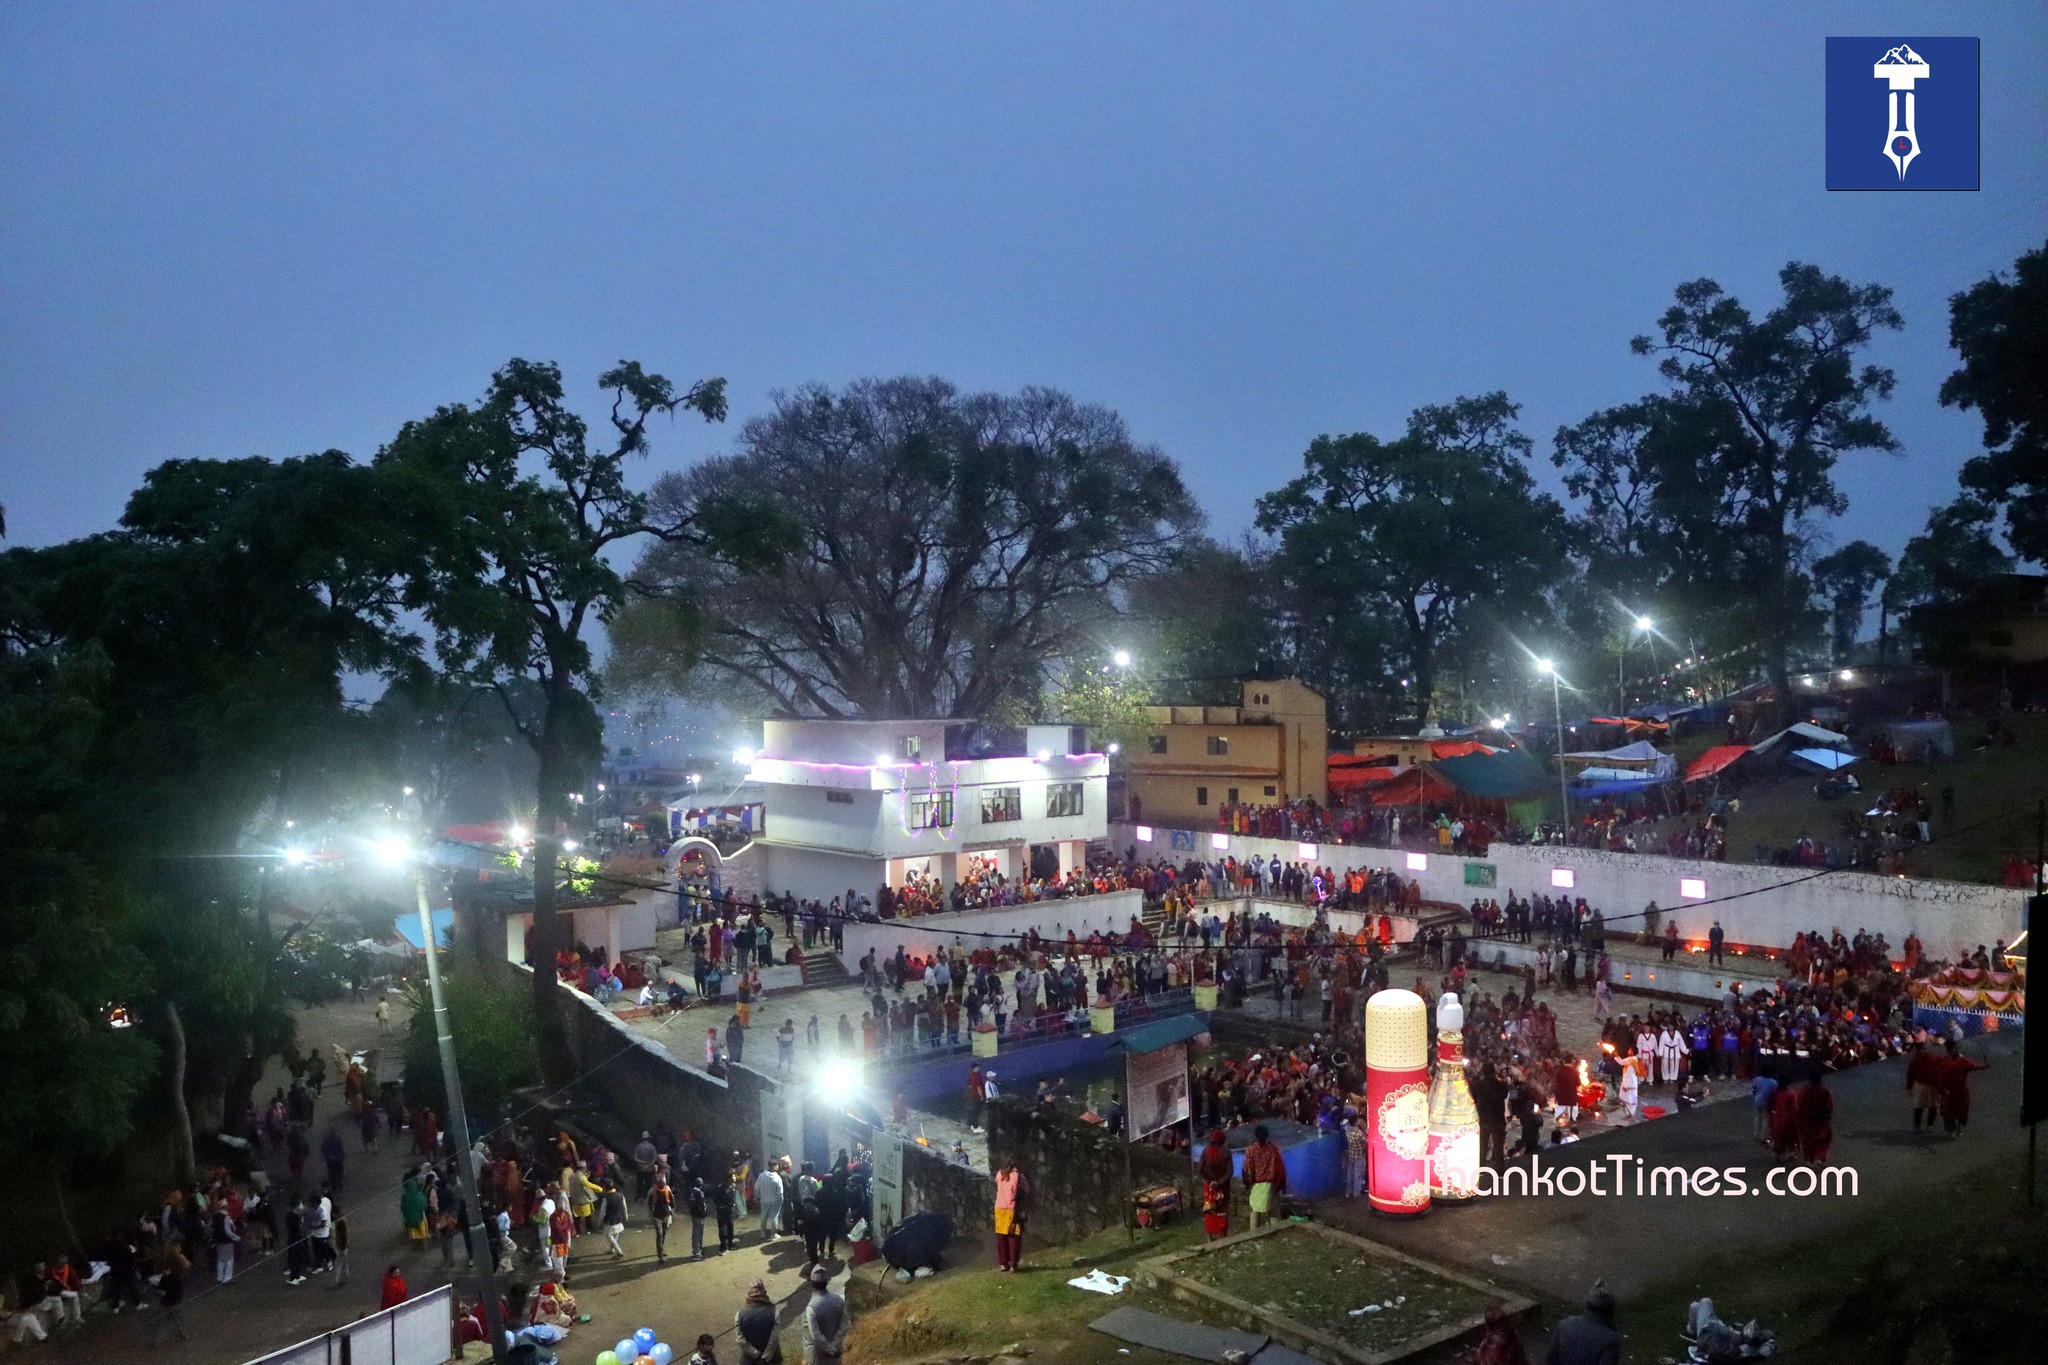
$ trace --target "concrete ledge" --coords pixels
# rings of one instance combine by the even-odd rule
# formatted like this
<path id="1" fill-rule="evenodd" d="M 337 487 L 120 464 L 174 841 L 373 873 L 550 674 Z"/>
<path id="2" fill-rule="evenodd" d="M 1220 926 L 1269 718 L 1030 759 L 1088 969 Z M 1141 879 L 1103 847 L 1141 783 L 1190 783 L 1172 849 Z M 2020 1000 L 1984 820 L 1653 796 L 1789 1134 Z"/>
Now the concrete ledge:
<path id="1" fill-rule="evenodd" d="M 1367 1365 L 1386 1365 L 1479 1332 L 1485 1327 L 1483 1314 L 1459 1319 L 1405 1341 L 1392 1351 L 1371 1351 L 1197 1281 L 1173 1269 L 1202 1256 L 1261 1238 L 1284 1234 L 1321 1236 L 1345 1251 L 1403 1263 L 1436 1278 L 1457 1284 L 1497 1301 L 1511 1319 L 1527 1313 L 1537 1305 L 1533 1299 L 1507 1293 L 1477 1277 L 1317 1223 L 1284 1223 L 1230 1237 L 1169 1256 L 1142 1261 L 1136 1270 L 1139 1281 L 1184 1300 L 1219 1309 L 1246 1327 L 1262 1331 L 1285 1345 L 1328 1361 Z"/>

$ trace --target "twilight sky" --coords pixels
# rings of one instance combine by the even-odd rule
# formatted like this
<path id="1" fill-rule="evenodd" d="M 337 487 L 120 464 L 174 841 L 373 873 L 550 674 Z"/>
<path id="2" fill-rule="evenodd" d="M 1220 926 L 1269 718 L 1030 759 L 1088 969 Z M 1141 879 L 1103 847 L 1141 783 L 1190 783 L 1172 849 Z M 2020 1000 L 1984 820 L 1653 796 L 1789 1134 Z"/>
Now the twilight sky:
<path id="1" fill-rule="evenodd" d="M 1218 4 L 94 5 L 18 0 L 0 14 L 0 496 L 14 543 L 45 543 L 108 528 L 143 470 L 167 458 L 349 450 L 366 459 L 405 419 L 476 393 L 509 355 L 557 359 L 584 395 L 601 366 L 631 356 L 679 380 L 727 375 L 737 423 L 795 382 L 931 371 L 970 388 L 1046 383 L 1110 405 L 1178 460 L 1221 534 L 1247 527 L 1253 498 L 1285 481 L 1317 432 L 1397 429 L 1410 407 L 1498 387 L 1519 401 L 1544 458 L 1555 427 L 1654 386 L 1652 366 L 1627 351 L 1684 279 L 1710 274 L 1762 311 L 1787 258 L 1894 285 L 1908 328 L 1875 352 L 1901 379 L 1883 413 L 1906 447 L 1842 469 L 1853 507 L 1835 530 L 1898 549 L 1979 444 L 1976 418 L 1940 409 L 1948 295 L 2042 243 L 2048 222 L 2048 30 L 2035 3 L 1560 7 Z M 1983 38 L 1982 193 L 1831 194 L 1822 189 L 1824 36 L 1969 34 Z M 730 435 L 693 421 L 658 430 L 652 473 L 722 447 Z"/>

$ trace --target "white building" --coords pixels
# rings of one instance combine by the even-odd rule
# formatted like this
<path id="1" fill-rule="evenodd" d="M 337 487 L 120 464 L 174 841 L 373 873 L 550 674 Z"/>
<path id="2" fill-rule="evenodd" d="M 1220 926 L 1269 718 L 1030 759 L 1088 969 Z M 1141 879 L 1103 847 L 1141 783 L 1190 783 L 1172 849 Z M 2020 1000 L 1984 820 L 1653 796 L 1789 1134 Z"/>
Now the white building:
<path id="1" fill-rule="evenodd" d="M 1108 757 L 1086 751 L 1085 733 L 1070 726 L 1003 727 L 956 721 L 769 720 L 764 723 L 763 748 L 751 757 L 746 799 L 763 803 L 765 834 L 755 839 L 747 856 L 760 856 L 763 888 L 824 901 L 852 890 L 871 899 L 883 884 L 898 888 L 915 874 L 953 884 L 974 860 L 985 860 L 1012 879 L 1028 873 L 1036 849 L 1040 869 L 1064 872 L 1084 863 L 1087 841 L 1106 837 Z"/>

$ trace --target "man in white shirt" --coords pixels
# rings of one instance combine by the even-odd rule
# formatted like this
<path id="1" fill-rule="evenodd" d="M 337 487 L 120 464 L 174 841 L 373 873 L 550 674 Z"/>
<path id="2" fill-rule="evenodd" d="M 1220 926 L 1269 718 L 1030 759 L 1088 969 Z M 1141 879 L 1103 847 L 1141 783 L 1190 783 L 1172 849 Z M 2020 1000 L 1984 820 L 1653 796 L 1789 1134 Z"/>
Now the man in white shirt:
<path id="1" fill-rule="evenodd" d="M 332 1270 L 335 1256 L 332 1244 L 333 1216 L 332 1201 L 324 1185 L 310 1211 L 308 1234 L 315 1263 L 313 1270 L 316 1274 Z"/>

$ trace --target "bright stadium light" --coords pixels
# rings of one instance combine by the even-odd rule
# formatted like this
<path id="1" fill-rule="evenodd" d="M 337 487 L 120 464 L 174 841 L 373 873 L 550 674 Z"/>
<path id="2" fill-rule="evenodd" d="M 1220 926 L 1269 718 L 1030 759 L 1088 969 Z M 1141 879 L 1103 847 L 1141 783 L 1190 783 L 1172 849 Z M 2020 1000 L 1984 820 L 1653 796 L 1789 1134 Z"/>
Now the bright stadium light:
<path id="1" fill-rule="evenodd" d="M 858 1094 L 862 1085 L 862 1072 L 859 1062 L 848 1059 L 835 1059 L 821 1064 L 814 1076 L 814 1088 L 820 1097 L 834 1104 L 843 1105 L 851 1102 Z"/>
<path id="2" fill-rule="evenodd" d="M 527 831 L 521 826 L 515 823 L 507 828 L 506 835 L 509 842 L 516 845 L 526 843 L 528 836 Z"/>
<path id="3" fill-rule="evenodd" d="M 1646 632 L 1652 629 L 1653 623 L 1650 617 L 1638 615 L 1634 620 L 1634 626 L 1637 631 Z"/>
<path id="4" fill-rule="evenodd" d="M 380 859 L 393 866 L 403 866 L 408 864 L 414 859 L 414 851 L 410 841 L 400 836 L 391 836 L 377 841 L 375 848 Z"/>
<path id="5" fill-rule="evenodd" d="M 310 859 L 310 855 L 302 848 L 293 847 L 284 849 L 283 858 L 287 865 L 296 867 L 305 865 Z"/>
<path id="6" fill-rule="evenodd" d="M 1129 651 L 1120 649 L 1114 652 L 1113 659 L 1116 666 L 1120 668 L 1129 668 L 1132 663 L 1132 656 Z"/>
<path id="7" fill-rule="evenodd" d="M 1555 674 L 1555 666 L 1552 660 L 1545 658 L 1536 661 L 1536 667 L 1539 673 L 1548 676 Z"/>

